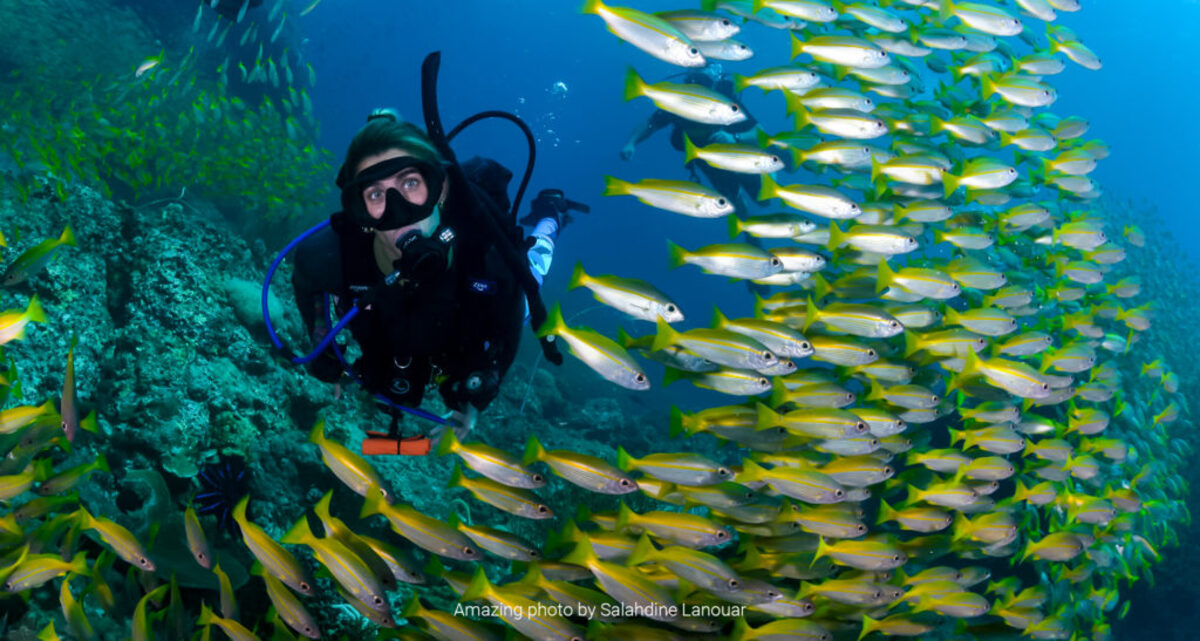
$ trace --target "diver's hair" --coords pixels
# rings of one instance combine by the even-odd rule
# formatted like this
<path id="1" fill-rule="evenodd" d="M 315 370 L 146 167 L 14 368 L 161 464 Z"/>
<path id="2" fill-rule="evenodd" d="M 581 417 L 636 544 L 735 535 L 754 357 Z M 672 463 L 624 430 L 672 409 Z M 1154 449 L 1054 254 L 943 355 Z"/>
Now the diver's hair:
<path id="1" fill-rule="evenodd" d="M 443 159 L 426 133 L 414 124 L 399 119 L 395 113 L 388 110 L 377 110 L 368 117 L 368 121 L 357 133 L 349 144 L 344 161 L 337 178 L 337 185 L 341 187 L 354 178 L 358 164 L 366 157 L 392 149 L 402 149 L 418 159 L 431 164 L 441 164 Z"/>

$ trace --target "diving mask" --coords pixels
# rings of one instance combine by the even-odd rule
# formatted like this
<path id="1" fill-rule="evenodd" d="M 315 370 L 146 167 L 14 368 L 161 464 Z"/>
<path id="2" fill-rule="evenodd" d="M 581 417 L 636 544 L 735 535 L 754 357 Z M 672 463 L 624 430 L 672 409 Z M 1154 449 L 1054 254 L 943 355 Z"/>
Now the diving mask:
<path id="1" fill-rule="evenodd" d="M 442 196 L 446 175 L 441 166 L 410 156 L 402 156 L 385 160 L 365 168 L 352 180 L 342 186 L 342 204 L 344 210 L 355 224 L 368 229 L 383 230 L 396 229 L 428 218 L 433 212 Z M 375 218 L 370 213 L 368 201 L 383 203 L 382 216 Z M 399 188 L 392 186 L 385 187 L 375 184 L 399 174 Z"/>

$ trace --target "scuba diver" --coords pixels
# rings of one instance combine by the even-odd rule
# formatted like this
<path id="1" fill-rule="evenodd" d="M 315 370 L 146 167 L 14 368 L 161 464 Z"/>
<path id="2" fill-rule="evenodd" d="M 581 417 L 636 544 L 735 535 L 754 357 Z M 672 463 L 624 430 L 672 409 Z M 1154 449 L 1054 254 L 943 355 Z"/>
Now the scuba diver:
<path id="1" fill-rule="evenodd" d="M 570 221 L 569 211 L 589 212 L 586 205 L 567 199 L 560 189 L 542 190 L 521 222 L 534 228 L 528 239 L 517 224 L 506 190 L 513 173 L 495 161 L 476 157 L 459 165 L 447 143 L 464 127 L 486 117 L 504 117 L 518 124 L 526 134 L 531 154 L 515 201 L 519 203 L 533 167 L 533 135 L 519 118 L 502 112 L 478 113 L 445 136 L 436 112 L 437 54 L 431 54 L 422 69 L 426 132 L 386 110 L 375 110 L 350 143 L 336 181 L 341 192 L 342 210 L 289 244 L 268 273 L 264 291 L 283 256 L 294 248 L 296 252 L 292 284 L 301 317 L 316 349 L 306 357 L 293 359 L 320 380 L 335 384 L 348 375 L 362 384 L 392 418 L 388 432 L 368 431 L 363 454 L 425 455 L 431 450 L 431 440 L 448 426 L 463 435 L 474 426 L 479 413 L 497 396 L 502 379 L 516 357 L 521 328 L 528 320 L 536 330 L 547 316 L 537 290 L 550 267 L 556 236 Z M 442 424 L 428 435 L 399 436 L 401 414 L 413 414 Z M 347 363 L 332 337 L 348 327 L 363 353 L 353 364 Z M 436 387 L 451 414 L 439 417 L 418 408 L 425 394 Z M 562 357 L 551 340 L 541 339 L 546 359 L 561 365 Z M 341 320 L 331 323 L 330 312 Z"/>
<path id="2" fill-rule="evenodd" d="M 644 141 L 663 128 L 671 126 L 670 141 L 673 148 L 680 152 L 685 150 L 684 135 L 698 148 L 717 143 L 740 143 L 755 144 L 758 122 L 742 106 L 747 119 L 729 126 L 712 125 L 691 121 L 658 108 L 633 131 L 620 152 L 621 159 L 628 160 L 633 157 L 637 145 Z M 737 212 L 745 214 L 749 203 L 753 202 L 761 184 L 759 175 L 737 173 L 715 168 L 699 159 L 688 164 L 693 181 L 698 181 L 697 168 L 707 179 L 712 188 L 734 202 Z M 735 87 L 730 75 L 723 72 L 721 65 L 713 63 L 704 68 L 687 72 L 682 83 L 699 85 L 717 92 L 731 99 L 736 99 Z"/>

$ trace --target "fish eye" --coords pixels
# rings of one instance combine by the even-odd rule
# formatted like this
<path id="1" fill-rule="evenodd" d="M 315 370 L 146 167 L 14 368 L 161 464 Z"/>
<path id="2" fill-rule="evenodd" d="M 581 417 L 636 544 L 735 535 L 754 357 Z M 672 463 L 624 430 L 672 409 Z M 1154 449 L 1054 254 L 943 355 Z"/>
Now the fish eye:
<path id="1" fill-rule="evenodd" d="M 841 489 L 838 489 L 834 490 L 833 494 L 836 498 L 840 498 L 844 496 L 845 492 Z"/>
<path id="2" fill-rule="evenodd" d="M 892 560 L 898 562 L 902 559 L 901 555 L 897 554 L 898 555 L 893 555 Z"/>
<path id="3" fill-rule="evenodd" d="M 144 557 L 140 557 L 139 560 L 139 564 L 143 566 L 144 567 L 150 567 L 151 565 L 150 561 L 146 558 Z"/>
<path id="4" fill-rule="evenodd" d="M 762 386 L 769 386 L 770 384 L 769 380 L 764 377 L 760 377 L 758 380 L 758 384 Z"/>
<path id="5" fill-rule="evenodd" d="M 870 357 L 875 357 L 877 354 L 875 350 L 874 349 L 871 349 L 867 350 L 867 355 Z"/>
<path id="6" fill-rule="evenodd" d="M 1049 390 L 1050 388 L 1049 384 L 1043 383 L 1041 386 L 1043 390 Z"/>
<path id="7" fill-rule="evenodd" d="M 718 530 L 716 533 L 716 538 L 720 539 L 724 539 L 729 537 L 729 533 L 724 530 Z"/>
<path id="8" fill-rule="evenodd" d="M 301 591 L 306 593 L 310 591 L 311 591 L 311 586 L 306 582 L 301 581 L 299 585 Z"/>
<path id="9" fill-rule="evenodd" d="M 307 635 L 311 635 L 314 631 L 313 627 L 308 626 L 304 626 L 304 631 L 307 637 Z"/>
<path id="10" fill-rule="evenodd" d="M 873 600 L 877 600 L 881 599 L 883 595 L 881 591 L 876 591 L 873 596 Z"/>
<path id="11" fill-rule="evenodd" d="M 543 514 L 549 513 L 550 509 L 545 505 L 538 505 L 537 508 L 538 513 Z"/>
<path id="12" fill-rule="evenodd" d="M 735 113 L 739 112 L 739 108 L 738 105 L 734 104 L 736 105 L 731 105 L 731 111 L 733 111 Z"/>
<path id="13" fill-rule="evenodd" d="M 729 469 L 720 466 L 717 470 L 717 476 L 725 477 L 733 475 Z"/>
<path id="14" fill-rule="evenodd" d="M 720 22 L 721 26 L 727 27 L 730 26 L 731 22 L 727 19 L 722 18 Z"/>
<path id="15" fill-rule="evenodd" d="M 698 56 L 700 53 L 698 49 L 696 48 L 690 48 L 689 51 L 689 55 L 694 56 Z"/>
<path id="16" fill-rule="evenodd" d="M 885 466 L 883 469 L 883 473 L 890 476 L 890 475 L 894 473 L 894 470 L 889 466 Z"/>
<path id="17" fill-rule="evenodd" d="M 638 383 L 642 383 L 646 381 L 646 377 L 642 374 L 639 374 L 635 376 L 635 381 Z"/>
<path id="18" fill-rule="evenodd" d="M 775 355 L 769 351 L 765 351 L 760 354 L 766 361 L 772 361 L 775 359 Z"/>
<path id="19" fill-rule="evenodd" d="M 728 203 L 727 202 L 725 198 L 719 198 L 716 203 L 720 206 L 724 206 Z"/>
<path id="20" fill-rule="evenodd" d="M 736 579 L 729 579 L 727 583 L 727 587 L 732 590 L 737 590 L 740 586 L 740 581 Z"/>
<path id="21" fill-rule="evenodd" d="M 471 557 L 475 557 L 478 553 L 474 548 L 470 546 L 464 546 L 461 550 L 464 556 Z"/>
<path id="22" fill-rule="evenodd" d="M 938 396 L 933 394 L 930 398 L 930 399 L 932 403 L 937 404 L 940 400 Z"/>
<path id="23" fill-rule="evenodd" d="M 628 487 L 632 486 L 632 481 L 629 479 L 623 478 L 619 480 L 619 485 L 623 487 Z"/>
<path id="24" fill-rule="evenodd" d="M 383 603 L 383 599 L 377 595 L 375 595 L 372 600 L 374 604 L 378 605 L 382 605 Z"/>
<path id="25" fill-rule="evenodd" d="M 802 342 L 801 341 L 800 346 L 802 350 L 807 350 L 812 349 L 810 343 L 806 342 Z"/>
<path id="26" fill-rule="evenodd" d="M 858 524 L 854 529 L 858 532 L 865 532 L 867 528 L 864 524 Z"/>
<path id="27" fill-rule="evenodd" d="M 545 481 L 545 477 L 541 473 L 536 473 L 531 476 L 531 480 L 536 483 L 542 483 Z"/>
<path id="28" fill-rule="evenodd" d="M 670 304 L 666 306 L 666 310 L 669 312 L 676 312 L 676 307 L 672 304 Z"/>
<path id="29" fill-rule="evenodd" d="M 860 432 L 865 432 L 868 428 L 865 422 L 860 421 L 856 425 L 856 430 Z M 874 444 L 876 444 L 879 442 L 875 439 L 871 439 Z"/>

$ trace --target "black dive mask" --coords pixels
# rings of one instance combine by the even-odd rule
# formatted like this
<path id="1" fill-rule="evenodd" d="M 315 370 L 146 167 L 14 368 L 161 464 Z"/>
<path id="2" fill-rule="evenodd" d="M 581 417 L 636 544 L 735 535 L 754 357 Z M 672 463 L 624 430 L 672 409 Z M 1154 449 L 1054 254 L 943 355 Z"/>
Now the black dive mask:
<path id="1" fill-rule="evenodd" d="M 427 237 L 417 230 L 408 231 L 396 241 L 396 245 L 402 252 L 401 258 L 395 261 L 396 275 L 411 284 L 417 285 L 435 278 L 449 269 L 450 255 L 456 236 L 455 232 L 450 227 L 443 225 Z"/>
<path id="2" fill-rule="evenodd" d="M 433 212 L 441 198 L 446 175 L 441 166 L 409 156 L 403 156 L 382 161 L 364 169 L 353 180 L 341 185 L 343 209 L 354 224 L 368 229 L 385 230 L 396 229 L 428 218 Z M 385 208 L 382 217 L 378 219 L 371 217 L 366 206 L 367 190 L 372 184 L 412 167 L 425 184 L 425 199 L 420 202 L 415 202 L 394 187 L 389 187 L 384 194 Z M 409 178 L 403 176 L 402 183 Z"/>

